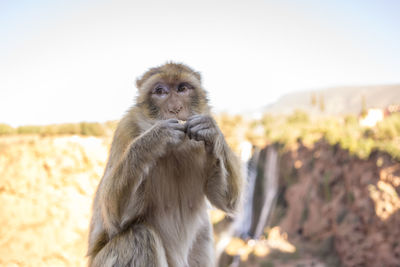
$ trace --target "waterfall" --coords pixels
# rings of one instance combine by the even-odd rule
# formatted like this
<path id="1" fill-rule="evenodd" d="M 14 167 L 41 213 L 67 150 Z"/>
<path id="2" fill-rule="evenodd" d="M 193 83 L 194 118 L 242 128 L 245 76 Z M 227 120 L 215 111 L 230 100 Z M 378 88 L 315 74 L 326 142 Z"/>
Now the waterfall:
<path id="1" fill-rule="evenodd" d="M 243 167 L 243 172 L 246 182 L 244 192 L 244 199 L 242 208 L 235 217 L 233 223 L 226 231 L 222 233 L 219 241 L 216 246 L 217 263 L 222 253 L 233 237 L 239 237 L 245 240 L 250 238 L 253 239 L 258 239 L 262 236 L 264 229 L 268 222 L 277 198 L 279 173 L 278 172 L 278 154 L 275 147 L 269 146 L 261 151 L 252 147 L 250 143 L 247 142 L 242 144 L 241 156 Z M 255 187 L 261 185 L 261 196 L 259 196 L 262 204 L 261 209 L 257 209 L 254 205 Z M 240 257 L 236 257 L 230 265 L 232 267 L 239 266 Z M 260 188 L 256 191 L 260 194 Z M 254 151 L 252 156 L 250 151 Z"/>
<path id="2" fill-rule="evenodd" d="M 253 214 L 253 198 L 256 176 L 257 178 L 257 164 L 259 157 L 260 152 L 259 149 L 255 149 L 254 154 L 250 157 L 246 158 L 242 156 L 242 161 L 244 173 L 243 177 L 247 178 L 246 179 L 243 200 L 242 208 L 236 217 L 233 224 L 233 235 L 241 238 L 245 239 L 250 237 L 250 232 L 252 223 L 250 218 L 252 218 Z"/>
<path id="3" fill-rule="evenodd" d="M 266 192 L 264 202 L 258 222 L 255 232 L 254 237 L 255 239 L 259 239 L 263 233 L 264 228 L 267 224 L 270 215 L 273 208 L 275 204 L 278 190 L 278 153 L 274 147 L 267 147 L 267 159 L 265 163 L 264 172 L 264 192 Z"/>
<path id="4" fill-rule="evenodd" d="M 240 147 L 240 156 L 242 167 L 242 175 L 246 179 L 242 207 L 235 217 L 233 222 L 228 229 L 220 234 L 221 236 L 219 241 L 216 245 L 216 258 L 218 262 L 221 255 L 233 236 L 236 236 L 244 238 L 248 237 L 250 231 L 251 225 L 251 220 L 247 219 L 252 217 L 252 205 L 253 199 L 254 185 L 257 173 L 257 165 L 259 152 L 258 148 L 253 155 L 253 145 L 249 142 L 243 142 Z"/>

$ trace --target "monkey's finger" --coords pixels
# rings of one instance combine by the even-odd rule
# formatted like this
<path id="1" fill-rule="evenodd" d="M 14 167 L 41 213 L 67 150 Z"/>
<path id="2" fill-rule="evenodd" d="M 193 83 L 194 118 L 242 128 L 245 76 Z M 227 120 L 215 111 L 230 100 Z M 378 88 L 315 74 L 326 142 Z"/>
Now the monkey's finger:
<path id="1" fill-rule="evenodd" d="M 186 130 L 189 131 L 195 127 L 199 126 L 200 125 L 206 125 L 204 126 L 200 126 L 199 130 L 200 129 L 204 127 L 211 127 L 211 123 L 206 121 L 207 120 L 197 119 L 196 120 L 188 122 L 186 125 Z"/>
<path id="2" fill-rule="evenodd" d="M 194 119 L 203 117 L 205 115 L 200 114 L 196 114 L 191 116 L 188 118 L 188 122 L 190 120 L 194 120 Z"/>
<path id="3" fill-rule="evenodd" d="M 205 123 L 200 123 L 202 124 L 198 124 L 190 128 L 189 131 L 193 132 L 197 132 L 201 130 L 208 129 L 211 127 L 209 125 Z"/>
<path id="4" fill-rule="evenodd" d="M 170 127 L 175 130 L 179 130 L 180 131 L 185 132 L 186 128 L 186 126 L 182 124 L 178 123 L 176 124 L 170 124 Z"/>
<path id="5" fill-rule="evenodd" d="M 193 140 L 200 141 L 204 140 L 203 135 L 199 133 L 202 131 L 191 131 L 189 132 L 188 133 L 189 138 Z M 205 131 L 207 131 L 206 129 Z"/>
<path id="6" fill-rule="evenodd" d="M 187 124 L 190 125 L 194 125 L 199 123 L 205 120 L 205 116 L 203 115 L 196 115 L 189 117 L 187 121 Z"/>
<path id="7" fill-rule="evenodd" d="M 192 132 L 190 130 L 186 129 L 186 133 L 189 139 L 192 139 Z"/>
<path id="8" fill-rule="evenodd" d="M 166 122 L 169 123 L 179 124 L 179 120 L 177 119 L 172 119 L 174 118 L 170 119 L 167 119 Z"/>
<path id="9" fill-rule="evenodd" d="M 202 138 L 205 139 L 209 139 L 212 135 L 212 131 L 205 129 L 203 130 L 201 130 L 197 132 L 197 135 Z"/>
<path id="10" fill-rule="evenodd" d="M 205 121 L 199 123 L 198 124 L 188 125 L 187 126 L 186 132 L 187 130 L 187 132 L 194 131 L 198 131 L 204 129 L 211 129 L 213 128 L 213 124 L 209 122 Z"/>
<path id="11" fill-rule="evenodd" d="M 192 131 L 189 127 L 186 132 L 190 140 L 191 139 L 195 139 L 195 141 L 197 137 L 197 133 L 194 131 Z"/>
<path id="12" fill-rule="evenodd" d="M 197 135 L 198 139 L 203 140 L 206 144 L 210 144 L 213 143 L 216 135 L 214 134 L 216 133 L 207 129 L 203 130 L 201 130 L 197 132 Z"/>
<path id="13" fill-rule="evenodd" d="M 191 139 L 198 141 L 200 141 L 200 137 L 198 136 L 197 132 L 193 132 L 191 135 L 192 138 Z"/>
<path id="14" fill-rule="evenodd" d="M 185 138 L 185 133 L 180 131 L 176 133 L 177 138 L 181 141 L 183 141 Z"/>

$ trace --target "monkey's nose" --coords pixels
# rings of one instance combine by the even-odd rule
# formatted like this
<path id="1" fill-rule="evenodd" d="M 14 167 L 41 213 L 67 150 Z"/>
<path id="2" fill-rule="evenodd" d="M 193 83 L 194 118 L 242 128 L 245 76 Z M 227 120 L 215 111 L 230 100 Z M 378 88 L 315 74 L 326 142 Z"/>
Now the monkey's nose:
<path id="1" fill-rule="evenodd" d="M 178 114 L 183 108 L 184 107 L 175 107 L 177 108 L 170 109 L 169 112 L 174 114 Z"/>

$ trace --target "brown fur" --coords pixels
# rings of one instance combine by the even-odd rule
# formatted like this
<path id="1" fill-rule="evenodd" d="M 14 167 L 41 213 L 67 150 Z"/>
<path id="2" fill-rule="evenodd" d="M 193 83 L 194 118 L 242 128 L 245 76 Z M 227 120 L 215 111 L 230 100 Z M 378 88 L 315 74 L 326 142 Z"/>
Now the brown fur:
<path id="1" fill-rule="evenodd" d="M 150 69 L 136 82 L 140 92 L 136 105 L 132 107 L 120 122 L 115 133 L 104 175 L 98 187 L 94 201 L 88 247 L 89 266 L 128 266 L 145 267 L 149 266 L 176 267 L 190 266 L 197 267 L 209 267 L 214 265 L 212 233 L 206 209 L 206 197 L 215 206 L 229 213 L 234 212 L 239 200 L 241 181 L 238 161 L 227 145 L 222 134 L 210 115 L 205 91 L 201 88 L 201 75 L 183 64 L 168 63 L 160 67 Z M 157 83 L 162 83 L 171 90 L 183 81 L 194 87 L 184 95 L 173 93 L 160 100 L 151 93 Z M 170 115 L 163 106 L 181 105 L 183 110 Z M 170 116 L 187 120 L 184 126 L 179 124 Z"/>

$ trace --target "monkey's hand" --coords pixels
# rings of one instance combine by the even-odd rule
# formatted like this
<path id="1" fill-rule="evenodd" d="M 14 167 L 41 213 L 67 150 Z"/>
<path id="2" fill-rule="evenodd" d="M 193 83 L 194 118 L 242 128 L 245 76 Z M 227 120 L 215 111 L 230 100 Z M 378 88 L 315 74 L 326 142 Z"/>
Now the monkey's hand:
<path id="1" fill-rule="evenodd" d="M 178 144 L 182 143 L 185 137 L 185 126 L 180 123 L 177 119 L 169 119 L 167 120 L 163 120 L 159 121 L 154 125 L 153 129 L 156 133 L 155 137 L 158 138 L 154 141 L 161 141 L 165 140 L 166 141 L 166 145 L 173 146 L 180 145 Z"/>
<path id="2" fill-rule="evenodd" d="M 214 146 L 218 139 L 223 139 L 223 136 L 215 121 L 211 116 L 207 115 L 194 115 L 188 119 L 185 125 L 186 127 L 186 132 L 189 138 L 198 141 L 204 141 L 207 151 L 209 152 L 213 151 Z"/>

